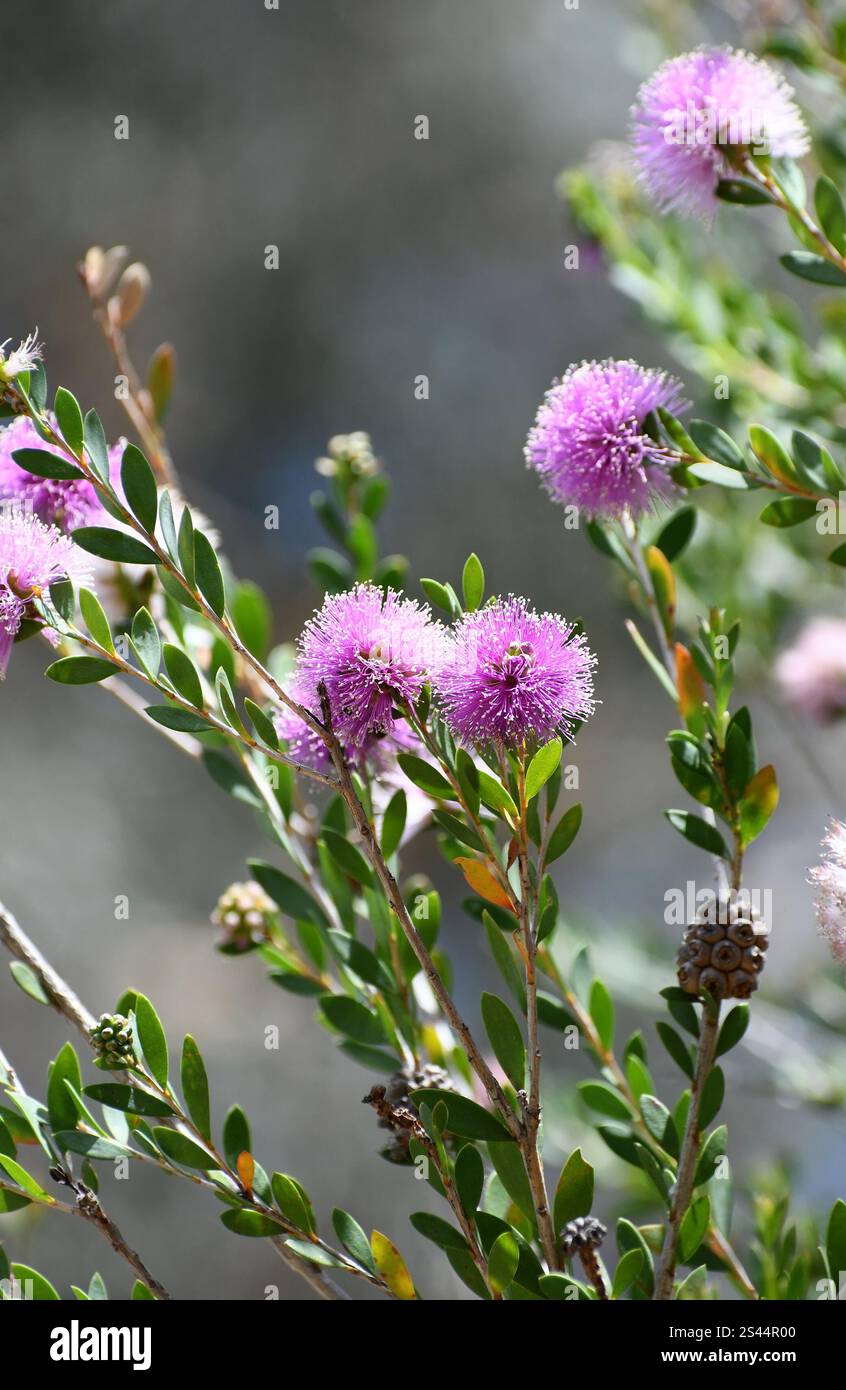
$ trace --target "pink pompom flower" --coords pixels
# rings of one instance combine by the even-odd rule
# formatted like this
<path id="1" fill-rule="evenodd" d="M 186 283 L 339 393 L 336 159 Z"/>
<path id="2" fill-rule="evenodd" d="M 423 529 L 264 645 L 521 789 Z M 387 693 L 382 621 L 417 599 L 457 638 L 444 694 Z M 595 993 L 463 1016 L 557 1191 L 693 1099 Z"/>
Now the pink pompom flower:
<path id="1" fill-rule="evenodd" d="M 528 466 L 537 472 L 551 497 L 559 503 L 575 505 L 590 517 L 618 518 L 625 510 L 637 515 L 648 509 L 656 498 L 670 496 L 673 486 L 668 471 L 674 457 L 654 441 L 644 428 L 647 416 L 661 406 L 674 414 L 684 406 L 679 382 L 660 371 L 644 368 L 631 360 L 610 360 L 573 365 L 547 392 L 527 441 L 525 455 Z"/>
<path id="2" fill-rule="evenodd" d="M 433 688 L 450 729 L 464 743 L 483 744 L 493 741 L 511 749 L 549 739 L 557 733 L 572 734 L 575 725 L 594 712 L 593 671 L 595 660 L 583 635 L 575 633 L 573 626 L 557 615 L 535 613 L 524 600 L 510 595 L 466 616 L 451 630 L 441 663 L 433 677 Z"/>
<path id="3" fill-rule="evenodd" d="M 828 724 L 846 712 L 846 621 L 831 617 L 816 617 L 802 629 L 793 645 L 780 654 L 775 663 L 775 678 L 784 698 L 798 714 L 821 724 Z"/>
<path id="4" fill-rule="evenodd" d="M 7 509 L 0 512 L 0 679 L 5 677 L 13 643 L 30 606 L 50 585 L 63 578 L 70 578 L 81 583 L 90 583 L 90 565 L 87 556 L 55 527 L 45 525 L 30 512 Z"/>
<path id="5" fill-rule="evenodd" d="M 799 159 L 810 147 L 808 131 L 790 86 L 776 70 L 750 53 L 725 47 L 704 47 L 665 61 L 639 90 L 632 112 L 632 142 L 641 179 L 661 211 L 712 220 L 717 204 L 716 191 L 718 182 L 736 172 L 737 155 L 746 152 Z"/>
<path id="6" fill-rule="evenodd" d="M 17 500 L 46 524 L 56 526 L 64 532 L 71 532 L 78 527 L 94 523 L 111 524 L 94 488 L 87 480 L 79 479 L 62 481 L 38 477 L 21 468 L 11 455 L 24 448 L 50 452 L 49 446 L 40 436 L 29 418 L 20 416 L 0 431 L 0 501 Z M 125 441 L 121 441 L 109 449 L 109 467 L 113 479 L 118 476 Z"/>
<path id="7" fill-rule="evenodd" d="M 362 749 L 370 739 L 394 733 L 396 704 L 418 699 L 443 639 L 440 625 L 432 621 L 429 609 L 390 590 L 386 592 L 371 584 L 360 584 L 348 591 L 327 597 L 321 610 L 308 622 L 300 638 L 298 671 L 302 689 L 311 693 L 307 708 L 319 711 L 319 687 L 325 684 L 335 732 L 341 741 L 353 749 Z"/>

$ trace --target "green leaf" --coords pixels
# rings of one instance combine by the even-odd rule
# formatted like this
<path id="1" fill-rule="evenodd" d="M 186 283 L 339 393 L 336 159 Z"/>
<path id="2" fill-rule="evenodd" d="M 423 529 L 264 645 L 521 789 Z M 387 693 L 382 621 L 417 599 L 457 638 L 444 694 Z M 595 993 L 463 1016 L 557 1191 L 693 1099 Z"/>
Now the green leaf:
<path id="1" fill-rule="evenodd" d="M 138 1278 L 133 1285 L 130 1297 L 130 1301 L 156 1301 L 154 1296 L 147 1286 Z"/>
<path id="2" fill-rule="evenodd" d="M 332 1213 L 332 1225 L 338 1239 L 344 1248 L 357 1263 L 374 1273 L 376 1269 L 366 1234 L 357 1221 L 343 1209 L 335 1208 Z"/>
<path id="3" fill-rule="evenodd" d="M 433 797 L 456 800 L 456 793 L 451 785 L 442 774 L 421 758 L 411 754 L 398 754 L 398 761 L 402 770 L 412 783 Z"/>
<path id="4" fill-rule="evenodd" d="M 150 465 L 143 453 L 132 443 L 126 445 L 122 456 L 121 471 L 121 480 L 125 497 L 131 511 L 147 532 L 153 534 L 156 525 L 158 506 L 157 485 Z"/>
<path id="5" fill-rule="evenodd" d="M 293 1178 L 279 1172 L 274 1172 L 271 1179 L 271 1187 L 274 1199 L 281 1213 L 299 1230 L 307 1234 L 314 1233 L 314 1221 L 309 1202 L 305 1196 L 301 1187 Z"/>
<path id="6" fill-rule="evenodd" d="M 371 888 L 376 887 L 374 874 L 363 854 L 357 846 L 340 834 L 324 827 L 321 837 L 333 860 L 344 874 L 363 886 Z"/>
<path id="7" fill-rule="evenodd" d="M 688 465 L 687 471 L 696 478 L 728 489 L 739 490 L 748 490 L 749 485 L 744 474 L 717 462 L 705 462 Z"/>
<path id="8" fill-rule="evenodd" d="M 31 1199 L 54 1206 L 55 1201 L 25 1169 L 13 1158 L 0 1154 L 0 1165 L 8 1175 Z"/>
<path id="9" fill-rule="evenodd" d="M 487 1034 L 493 1051 L 505 1074 L 517 1091 L 525 1085 L 526 1051 L 521 1030 L 509 1007 L 495 995 L 486 992 L 481 995 L 481 1011 Z"/>
<path id="10" fill-rule="evenodd" d="M 625 1218 L 620 1218 L 617 1223 L 616 1232 L 617 1245 L 621 1255 L 631 1250 L 639 1250 L 643 1258 L 643 1264 L 640 1272 L 636 1277 L 636 1285 L 646 1296 L 651 1298 L 654 1287 L 654 1264 L 652 1254 L 641 1231 Z"/>
<path id="11" fill-rule="evenodd" d="M 407 818 L 407 799 L 404 791 L 400 788 L 390 799 L 383 815 L 381 831 L 381 846 L 384 857 L 388 860 L 400 845 Z"/>
<path id="12" fill-rule="evenodd" d="M 94 555 L 118 563 L 152 565 L 158 564 L 158 557 L 147 545 L 133 536 L 116 528 L 89 526 L 76 529 L 72 534 L 73 541 L 87 552 Z"/>
<path id="13" fill-rule="evenodd" d="M 601 1041 L 606 1050 L 610 1051 L 613 1045 L 614 1029 L 614 1006 L 608 989 L 601 980 L 595 979 L 591 986 L 589 1000 L 589 1013 L 599 1035 Z"/>
<path id="14" fill-rule="evenodd" d="M 439 1102 L 445 1106 L 448 1116 L 446 1127 L 448 1131 L 466 1138 L 502 1142 L 511 1141 L 511 1136 L 500 1119 L 475 1102 L 461 1095 L 424 1088 L 414 1090 L 410 1096 L 418 1108 L 422 1103 L 433 1109 Z"/>
<path id="15" fill-rule="evenodd" d="M 75 1051 L 70 1043 L 65 1043 L 50 1066 L 47 1089 L 47 1102 L 50 1125 L 54 1130 L 72 1128 L 76 1125 L 77 1117 L 76 1107 L 64 1082 L 69 1081 L 77 1091 L 81 1091 L 82 1081 L 80 1065 Z"/>
<path id="16" fill-rule="evenodd" d="M 85 414 L 83 428 L 85 444 L 92 464 L 99 477 L 105 482 L 109 483 L 109 470 L 108 447 L 102 424 L 96 411 L 92 409 Z"/>
<path id="17" fill-rule="evenodd" d="M 116 1083 L 96 1083 L 83 1088 L 84 1095 L 108 1107 L 137 1115 L 160 1118 L 174 1114 L 174 1108 L 158 1097 L 140 1088 Z"/>
<path id="18" fill-rule="evenodd" d="M 261 1238 L 267 1238 L 281 1233 L 280 1224 L 258 1211 L 241 1208 L 231 1208 L 221 1214 L 221 1221 L 229 1230 L 244 1237 Z"/>
<path id="19" fill-rule="evenodd" d="M 247 714 L 252 724 L 257 737 L 266 747 L 275 752 L 279 746 L 279 741 L 272 718 L 265 711 L 249 698 L 245 696 L 244 705 Z"/>
<path id="20" fill-rule="evenodd" d="M 8 964 L 12 976 L 19 988 L 30 997 L 41 1004 L 47 1005 L 51 1002 L 42 985 L 40 980 L 33 970 L 23 962 L 13 961 Z"/>
<path id="21" fill-rule="evenodd" d="M 203 1170 L 217 1169 L 219 1164 L 217 1159 L 202 1148 L 193 1140 L 180 1132 L 164 1126 L 155 1126 L 152 1132 L 156 1142 L 169 1160 L 181 1166 Z"/>
<path id="22" fill-rule="evenodd" d="M 670 824 L 692 844 L 710 853 L 726 859 L 730 857 L 725 841 L 717 829 L 693 813 L 681 810 L 668 810 L 663 813 Z"/>
<path id="23" fill-rule="evenodd" d="M 663 527 L 654 543 L 668 561 L 672 562 L 686 547 L 692 536 L 696 525 L 697 513 L 693 507 L 687 506 L 680 509 Z"/>
<path id="24" fill-rule="evenodd" d="M 688 1078 L 693 1079 L 694 1069 L 689 1047 L 671 1025 L 661 1019 L 655 1026 L 660 1038 L 670 1056 Z"/>
<path id="25" fill-rule="evenodd" d="M 184 1037 L 181 1059 L 181 1085 L 188 1113 L 201 1134 L 207 1141 L 211 1143 L 211 1125 L 209 1087 L 205 1065 L 197 1043 L 190 1034 Z"/>
<path id="26" fill-rule="evenodd" d="M 416 1231 L 444 1250 L 452 1249 L 464 1251 L 468 1249 L 467 1242 L 463 1234 L 442 1217 L 428 1212 L 416 1212 L 409 1215 L 410 1222 Z"/>
<path id="27" fill-rule="evenodd" d="M 81 685 L 98 682 L 115 675 L 116 669 L 114 665 L 105 659 L 91 656 L 74 656 L 61 658 L 48 667 L 45 672 L 46 676 L 57 683 L 71 685 Z"/>
<path id="28" fill-rule="evenodd" d="M 476 553 L 471 553 L 464 565 L 462 583 L 465 610 L 469 612 L 475 611 L 481 604 L 484 595 L 485 577 L 483 567 Z"/>
<path id="29" fill-rule="evenodd" d="M 239 1155 L 244 1152 L 251 1152 L 251 1137 L 249 1123 L 245 1114 L 239 1106 L 235 1105 L 228 1111 L 224 1122 L 222 1139 L 223 1143 L 223 1151 L 227 1161 L 231 1167 L 235 1168 Z"/>
<path id="30" fill-rule="evenodd" d="M 36 476 L 54 480 L 73 480 L 85 478 L 85 473 L 62 457 L 45 450 L 26 448 L 12 451 L 12 457 L 19 467 Z"/>
<path id="31" fill-rule="evenodd" d="M 549 866 L 569 849 L 580 829 L 583 817 L 583 807 L 578 803 L 568 809 L 559 821 L 549 840 L 544 861 L 544 867 Z"/>
<path id="32" fill-rule="evenodd" d="M 738 1044 L 747 1030 L 750 1019 L 750 1010 L 748 1005 L 741 1004 L 734 1007 L 726 1016 L 720 1029 L 715 1055 L 717 1057 L 722 1056 Z"/>
<path id="33" fill-rule="evenodd" d="M 722 1105 L 725 1093 L 725 1077 L 720 1067 L 714 1067 L 709 1074 L 703 1087 L 700 1108 L 699 1123 L 702 1130 L 707 1129 L 716 1117 Z"/>
<path id="34" fill-rule="evenodd" d="M 772 202 L 770 195 L 756 184 L 740 179 L 719 179 L 714 193 L 718 198 L 729 203 L 744 205 L 760 205 Z"/>
<path id="35" fill-rule="evenodd" d="M 215 749 L 204 749 L 202 756 L 203 764 L 214 782 L 225 792 L 248 805 L 261 810 L 265 809 L 265 803 L 241 765 Z"/>
<path id="36" fill-rule="evenodd" d="M 829 177 L 822 175 L 817 181 L 815 188 L 815 209 L 821 226 L 829 241 L 841 255 L 846 251 L 846 209 L 839 191 Z"/>
<path id="37" fill-rule="evenodd" d="M 177 548 L 181 572 L 193 590 L 196 584 L 196 572 L 193 516 L 187 504 L 183 509 L 181 514 L 177 539 Z"/>
<path id="38" fill-rule="evenodd" d="M 775 771 L 772 765 L 766 765 L 757 772 L 747 785 L 739 807 L 742 839 L 744 847 L 758 837 L 768 823 L 778 804 L 779 792 Z"/>
<path id="39" fill-rule="evenodd" d="M 36 1270 L 29 1266 L 19 1263 L 11 1263 L 11 1274 L 23 1287 L 24 1291 L 30 1295 L 33 1301 L 59 1301 L 59 1295 L 51 1283 Z"/>
<path id="40" fill-rule="evenodd" d="M 166 641 L 162 648 L 167 674 L 178 693 L 190 704 L 198 708 L 203 708 L 203 695 L 200 677 L 192 660 L 181 648 Z"/>
<path id="41" fill-rule="evenodd" d="M 713 1176 L 721 1159 L 725 1157 L 727 1145 L 727 1127 L 723 1125 L 716 1128 L 708 1137 L 701 1151 L 697 1165 L 694 1185 L 698 1186 L 710 1180 Z"/>
<path id="42" fill-rule="evenodd" d="M 146 608 L 140 608 L 132 620 L 131 636 L 133 645 L 141 666 L 154 679 L 158 676 L 161 660 L 161 642 L 155 622 Z"/>
<path id="43" fill-rule="evenodd" d="M 568 1222 L 580 1216 L 590 1215 L 594 1196 L 594 1169 L 582 1156 L 581 1150 L 577 1148 L 570 1154 L 563 1167 L 556 1188 L 553 1206 L 553 1219 L 556 1233 L 560 1232 Z"/>
<path id="44" fill-rule="evenodd" d="M 497 1141 L 489 1141 L 487 1147 L 490 1158 L 497 1176 L 507 1195 L 527 1220 L 534 1225 L 536 1221 L 531 1190 L 522 1157 L 516 1144 L 504 1140 L 501 1136 Z"/>
<path id="45" fill-rule="evenodd" d="M 114 653 L 114 647 L 109 620 L 95 594 L 87 589 L 81 588 L 79 592 L 79 600 L 81 612 L 87 628 L 92 638 L 102 647 L 108 651 Z"/>
<path id="46" fill-rule="evenodd" d="M 359 1001 L 345 995 L 326 994 L 319 1001 L 322 1012 L 333 1028 L 359 1042 L 370 1044 L 384 1043 L 386 1039 L 385 1029 L 379 1016 Z"/>
<path id="47" fill-rule="evenodd" d="M 782 255 L 779 259 L 783 267 L 794 275 L 812 283 L 839 287 L 846 286 L 846 274 L 828 260 L 809 251 L 803 250 L 795 250 Z"/>
<path id="48" fill-rule="evenodd" d="M 710 1222 L 710 1200 L 706 1193 L 692 1203 L 685 1215 L 681 1225 L 679 1241 L 682 1260 L 686 1263 L 692 1259 L 706 1235 Z"/>
<path id="49" fill-rule="evenodd" d="M 110 1161 L 127 1156 L 132 1151 L 126 1146 L 98 1135 L 74 1131 L 57 1131 L 54 1137 L 61 1150 L 78 1153 L 92 1161 Z"/>
<path id="50" fill-rule="evenodd" d="M 632 1116 L 630 1108 L 618 1093 L 610 1086 L 602 1082 L 588 1080 L 579 1084 L 578 1090 L 587 1105 L 598 1112 L 612 1119 L 630 1121 Z"/>
<path id="51" fill-rule="evenodd" d="M 56 392 L 54 404 L 54 412 L 62 434 L 67 444 L 76 455 L 81 455 L 84 438 L 84 429 L 81 409 L 74 395 L 63 387 L 59 387 Z"/>
<path id="52" fill-rule="evenodd" d="M 195 531 L 194 548 L 196 572 L 196 582 L 202 594 L 213 611 L 218 617 L 222 617 L 225 609 L 225 592 L 224 581 L 216 553 L 207 536 L 201 531 Z"/>
<path id="53" fill-rule="evenodd" d="M 210 731 L 210 726 L 207 721 L 190 711 L 169 705 L 145 706 L 145 713 L 156 722 L 164 727 L 183 733 L 206 733 Z"/>
<path id="54" fill-rule="evenodd" d="M 139 1041 L 150 1073 L 162 1088 L 166 1088 L 168 1081 L 168 1049 L 165 1033 L 158 1015 L 150 1000 L 142 994 L 138 994 L 136 999 L 135 1016 Z"/>
<path id="55" fill-rule="evenodd" d="M 477 769 L 480 799 L 488 808 L 498 814 L 504 813 L 515 825 L 519 820 L 519 812 L 509 792 L 498 779 L 481 769 Z"/>
<path id="56" fill-rule="evenodd" d="M 831 1210 L 826 1231 L 826 1252 L 831 1275 L 838 1283 L 838 1288 L 846 1268 L 846 1203 L 838 1198 Z"/>
<path id="57" fill-rule="evenodd" d="M 526 775 L 525 792 L 526 803 L 530 802 L 557 769 L 561 759 L 563 745 L 561 739 L 556 737 L 539 749 L 530 762 Z"/>
<path id="58" fill-rule="evenodd" d="M 619 1299 L 639 1277 L 644 1261 L 643 1251 L 639 1248 L 634 1248 L 627 1251 L 620 1257 L 614 1273 L 612 1285 L 612 1298 Z"/>
<path id="59" fill-rule="evenodd" d="M 261 860 L 249 859 L 248 865 L 254 878 L 285 914 L 296 920 L 310 920 L 320 927 L 327 926 L 321 909 L 306 889 L 274 866 Z"/>
<path id="60" fill-rule="evenodd" d="M 807 520 L 817 513 L 817 504 L 814 499 L 797 497 L 778 498 L 769 503 L 760 514 L 759 520 L 764 524 L 781 529 L 790 528 Z"/>
<path id="61" fill-rule="evenodd" d="M 266 596 L 258 586 L 250 582 L 241 582 L 236 588 L 230 602 L 231 617 L 239 637 L 250 652 L 261 660 L 265 659 L 269 650 L 272 632 L 272 612 Z"/>
<path id="62" fill-rule="evenodd" d="M 456 1158 L 454 1168 L 454 1180 L 462 1208 L 467 1216 L 472 1219 L 481 1201 L 484 1187 L 485 1173 L 483 1157 L 474 1146 L 468 1143 L 461 1148 Z"/>
<path id="63" fill-rule="evenodd" d="M 420 583 L 429 601 L 437 607 L 452 617 L 460 616 L 461 606 L 451 585 L 441 583 L 431 578 L 422 578 Z"/>
<path id="64" fill-rule="evenodd" d="M 509 1232 L 502 1232 L 497 1238 L 488 1254 L 488 1281 L 494 1293 L 503 1293 L 513 1281 L 519 1263 L 520 1251 L 514 1236 Z"/>
<path id="65" fill-rule="evenodd" d="M 719 463 L 729 468 L 740 469 L 746 468 L 743 454 L 735 442 L 726 432 L 707 421 L 697 419 L 690 422 L 690 434 L 695 443 L 708 460 Z"/>

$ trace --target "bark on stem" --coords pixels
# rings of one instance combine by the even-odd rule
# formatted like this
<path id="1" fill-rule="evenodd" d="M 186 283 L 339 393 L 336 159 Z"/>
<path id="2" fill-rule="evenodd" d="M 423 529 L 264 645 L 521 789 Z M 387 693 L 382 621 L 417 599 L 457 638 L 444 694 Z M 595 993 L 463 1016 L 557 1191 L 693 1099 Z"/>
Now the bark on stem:
<path id="1" fill-rule="evenodd" d="M 657 1275 L 654 1296 L 654 1301 L 665 1301 L 672 1298 L 681 1223 L 689 1207 L 694 1188 L 696 1171 L 700 1150 L 699 1116 L 703 1089 L 714 1063 L 719 1027 L 720 1004 L 716 1001 L 714 1006 L 704 1005 L 695 1073 L 691 1089 L 691 1097 L 667 1223 L 667 1227 Z"/>

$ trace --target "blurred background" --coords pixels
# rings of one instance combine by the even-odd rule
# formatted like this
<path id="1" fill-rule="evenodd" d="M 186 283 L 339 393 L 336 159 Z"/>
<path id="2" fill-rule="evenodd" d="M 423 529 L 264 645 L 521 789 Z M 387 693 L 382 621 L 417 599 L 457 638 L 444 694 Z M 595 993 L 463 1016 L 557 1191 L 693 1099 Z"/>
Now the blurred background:
<path id="1" fill-rule="evenodd" d="M 574 359 L 612 355 L 680 369 L 591 255 L 565 270 L 565 247 L 573 241 L 554 184 L 599 139 L 621 139 L 637 85 L 663 55 L 636 2 L 616 0 L 461 0 L 282 0 L 279 9 L 213 0 L 192 8 L 148 0 L 19 8 L 5 81 L 2 336 L 23 337 L 37 323 L 51 379 L 99 409 L 113 437 L 127 427 L 113 396 L 113 366 L 88 310 L 74 267 L 88 245 L 124 243 L 152 269 L 154 293 L 130 335 L 139 362 L 164 338 L 176 345 L 179 378 L 167 432 L 186 493 L 220 525 L 234 570 L 263 584 L 275 607 L 277 640 L 293 637 L 321 595 L 304 577 L 305 552 L 321 538 L 307 501 L 328 435 L 365 428 L 394 480 L 392 500 L 380 526 L 383 549 L 410 556 L 413 594 L 421 574 L 457 581 L 467 553 L 480 552 L 491 587 L 584 620 L 599 658 L 599 710 L 575 749 L 586 825 L 558 877 L 570 942 L 590 941 L 628 1020 L 644 1025 L 664 1085 L 678 1088 L 653 1039 L 651 989 L 671 982 L 676 933 L 664 923 L 664 893 L 703 873 L 703 857 L 678 838 L 660 812 L 681 802 L 662 741 L 674 715 L 624 635 L 625 602 L 605 562 L 547 501 L 522 463 L 522 444 L 544 388 Z M 218 1118 L 236 1100 L 252 1118 L 257 1157 L 306 1181 L 324 1224 L 335 1203 L 398 1241 L 425 1296 L 462 1297 L 462 1288 L 405 1218 L 432 1196 L 375 1154 L 383 1139 L 360 1098 L 373 1082 L 310 1023 L 311 1006 L 272 988 L 257 961 L 218 956 L 208 916 L 219 894 L 262 846 L 247 811 L 220 795 L 201 770 L 97 689 L 67 690 L 43 681 L 44 649 L 21 645 L 0 695 L 0 896 L 96 1014 L 130 985 L 152 994 L 174 1040 L 191 1030 L 207 1055 Z M 778 1156 L 796 1165 L 800 1206 L 830 1206 L 846 1161 L 842 1118 L 808 1101 L 836 1039 L 819 1021 L 842 1022 L 843 1004 L 815 931 L 806 873 L 837 798 L 803 758 L 809 740 L 822 767 L 843 759 L 843 737 L 801 730 L 759 684 L 749 694 L 763 758 L 778 767 L 783 801 L 769 832 L 749 856 L 749 882 L 773 893 L 774 939 L 765 983 L 770 1002 L 730 1067 L 735 1079 L 726 1113 L 739 1173 L 749 1178 Z M 145 1171 L 120 1184 L 104 1168 L 103 1199 L 154 1272 L 181 1298 L 310 1297 L 268 1248 L 230 1236 L 202 1192 Z M 127 1272 L 87 1227 L 35 1212 L 4 1218 L 0 1235 L 12 1257 L 36 1265 L 63 1290 L 101 1269 L 114 1297 L 128 1292 Z M 447 901 L 442 939 L 455 960 L 459 1003 L 474 1016 L 480 988 L 495 978 L 451 876 L 424 836 L 408 867 L 431 872 Z M 47 1062 L 67 1035 L 65 1024 L 21 995 L 0 971 L 2 1042 L 28 1088 L 40 1094 Z M 550 1172 L 586 1133 L 582 1118 L 564 1103 L 547 1114 Z M 588 1066 L 548 1034 L 547 1061 L 563 1094 Z M 584 1140 L 604 1184 L 620 1180 L 620 1167 L 589 1132 Z M 705 33 L 732 38 L 732 20 L 718 7 L 696 6 Z M 280 530 L 264 529 L 266 506 L 280 507 Z M 279 1026 L 279 1051 L 264 1049 L 266 1026 Z M 128 896 L 129 921 L 115 921 L 114 899 Z M 114 139 L 116 116 L 128 116 L 130 139 Z M 429 377 L 429 400 L 415 400 L 414 379 Z M 414 139 L 416 116 L 429 118 L 429 140 Z M 264 269 L 268 245 L 279 246 L 279 270 Z M 778 1053 L 794 1080 L 787 1083 L 770 1065 Z M 815 1008 L 797 1021 L 798 1000 Z"/>

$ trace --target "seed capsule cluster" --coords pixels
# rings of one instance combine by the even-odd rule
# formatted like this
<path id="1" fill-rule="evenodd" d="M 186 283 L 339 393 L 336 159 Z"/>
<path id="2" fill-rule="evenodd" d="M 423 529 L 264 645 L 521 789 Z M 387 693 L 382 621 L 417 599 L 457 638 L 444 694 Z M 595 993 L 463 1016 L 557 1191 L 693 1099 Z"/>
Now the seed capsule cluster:
<path id="1" fill-rule="evenodd" d="M 562 1230 L 560 1234 L 562 1253 L 568 1258 L 574 1254 L 589 1250 L 599 1249 L 607 1232 L 606 1226 L 597 1219 L 590 1216 L 583 1216 L 570 1221 Z"/>
<path id="2" fill-rule="evenodd" d="M 716 897 L 713 902 L 701 911 L 687 928 L 677 956 L 678 980 L 681 988 L 691 995 L 700 995 L 706 991 L 718 999 L 747 999 L 758 988 L 758 978 L 765 964 L 765 953 L 769 944 L 769 930 L 755 910 L 746 904 Z"/>
<path id="3" fill-rule="evenodd" d="M 416 1068 L 407 1068 L 394 1074 L 385 1088 L 385 1100 L 393 1109 L 406 1110 L 416 1117 L 417 1109 L 410 1097 L 410 1091 L 425 1088 L 449 1092 L 455 1089 L 447 1072 L 435 1064 L 428 1063 Z M 392 1141 L 380 1151 L 382 1156 L 392 1162 L 403 1164 L 410 1162 L 409 1148 L 411 1135 L 408 1129 L 395 1127 L 388 1118 L 379 1118 L 379 1127 L 392 1131 Z"/>
<path id="4" fill-rule="evenodd" d="M 121 1069 L 135 1064 L 134 1041 L 129 1021 L 122 1015 L 103 1014 L 91 1032 L 90 1037 L 92 1045 L 109 1068 L 114 1069 Z"/>

